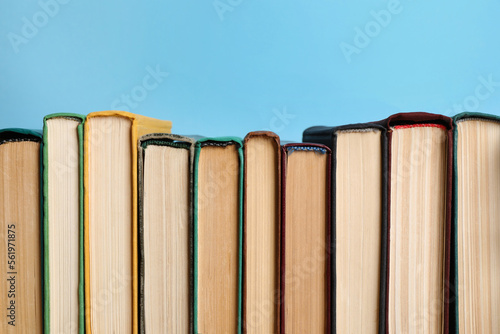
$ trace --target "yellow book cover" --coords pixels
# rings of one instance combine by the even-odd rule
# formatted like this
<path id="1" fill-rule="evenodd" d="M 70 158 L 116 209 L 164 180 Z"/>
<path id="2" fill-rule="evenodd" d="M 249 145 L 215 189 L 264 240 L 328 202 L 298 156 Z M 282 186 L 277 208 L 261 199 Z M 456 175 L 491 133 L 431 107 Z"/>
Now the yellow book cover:
<path id="1" fill-rule="evenodd" d="M 170 121 L 163 121 L 123 111 L 102 111 L 89 114 L 85 123 L 84 156 L 84 175 L 85 199 L 84 208 L 85 290 L 86 330 L 87 334 L 105 332 L 138 333 L 138 289 L 137 226 L 138 209 L 137 202 L 137 148 L 138 138 L 148 133 L 170 133 L 172 124 Z"/>

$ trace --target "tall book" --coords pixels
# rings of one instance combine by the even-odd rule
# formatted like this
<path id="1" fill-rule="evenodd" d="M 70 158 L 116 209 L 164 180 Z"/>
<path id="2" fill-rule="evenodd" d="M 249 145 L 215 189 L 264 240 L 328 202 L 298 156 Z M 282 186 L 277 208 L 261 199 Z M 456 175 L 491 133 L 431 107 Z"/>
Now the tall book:
<path id="1" fill-rule="evenodd" d="M 83 123 L 86 116 L 68 113 L 47 115 L 44 119 L 43 152 L 43 188 L 44 204 L 43 208 L 44 260 L 44 327 L 46 333 L 84 333 L 84 308 L 83 249 Z"/>
<path id="2" fill-rule="evenodd" d="M 192 333 L 192 242 L 192 184 L 194 140 L 190 138 L 171 134 L 149 134 L 140 137 L 138 146 L 139 218 L 139 308 L 140 318 L 139 327 L 140 333 Z"/>
<path id="3" fill-rule="evenodd" d="M 104 111 L 89 114 L 85 122 L 84 165 L 84 179 L 85 195 L 84 218 L 86 333 L 138 333 L 138 275 L 137 220 L 138 216 L 137 173 L 137 151 L 138 138 L 149 133 L 170 132 L 172 122 L 158 120 L 126 112 L 114 111 Z"/>
<path id="4" fill-rule="evenodd" d="M 450 256 L 453 134 L 452 120 L 445 116 L 420 112 L 396 114 L 379 123 L 386 127 L 388 139 L 388 238 L 387 263 L 388 271 L 386 305 L 386 324 L 388 333 L 414 332 L 435 333 L 448 333 L 449 329 Z"/>
<path id="5" fill-rule="evenodd" d="M 2 312 L 0 319 L 0 332 L 8 334 L 13 333 L 43 333 L 42 316 L 42 276 L 41 215 L 41 134 L 37 132 L 23 129 L 5 129 L 0 131 L 0 263 L 0 308 Z"/>
<path id="6" fill-rule="evenodd" d="M 279 282 L 280 246 L 281 160 L 280 138 L 272 132 L 251 132 L 244 139 L 244 209 L 243 274 L 243 330 L 245 334 L 279 333 Z"/>
<path id="7" fill-rule="evenodd" d="M 290 334 L 297 333 L 329 333 L 331 329 L 330 306 L 330 262 L 331 246 L 330 191 L 331 151 L 328 147 L 318 144 L 287 144 L 282 147 L 282 215 L 281 238 L 281 293 L 280 332 Z"/>
<path id="8" fill-rule="evenodd" d="M 332 270 L 331 303 L 332 333 L 383 333 L 385 326 L 385 309 L 379 306 L 384 304 L 386 276 L 387 212 L 387 159 L 386 132 L 384 127 L 373 123 L 366 123 L 333 127 L 317 126 L 304 130 L 303 141 L 324 144 L 332 149 L 332 201 L 331 205 L 332 215 L 332 245 L 331 266 Z"/>
<path id="9" fill-rule="evenodd" d="M 202 138 L 195 143 L 194 162 L 194 287 L 194 332 L 206 334 L 215 333 L 241 333 L 242 230 L 243 174 L 243 147 L 240 139 L 231 137 L 221 138 Z"/>
<path id="10" fill-rule="evenodd" d="M 455 126 L 454 137 L 454 199 L 453 242 L 452 280 L 455 294 L 451 300 L 455 302 L 450 321 L 453 333 L 500 333 L 500 321 L 498 316 L 500 312 L 500 117 L 492 115 L 476 113 L 462 113 L 454 117 Z"/>

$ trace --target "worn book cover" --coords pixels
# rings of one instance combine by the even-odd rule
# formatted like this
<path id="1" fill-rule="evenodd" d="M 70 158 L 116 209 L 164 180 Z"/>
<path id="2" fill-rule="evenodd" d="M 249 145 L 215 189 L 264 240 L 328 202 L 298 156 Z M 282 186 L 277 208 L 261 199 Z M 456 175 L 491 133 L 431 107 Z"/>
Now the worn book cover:
<path id="1" fill-rule="evenodd" d="M 139 333 L 155 333 L 154 329 L 167 331 L 172 330 L 181 333 L 192 333 L 193 262 L 192 187 L 194 147 L 195 139 L 173 134 L 153 133 L 139 137 L 138 150 L 138 174 L 139 216 L 138 220 L 139 274 Z M 148 183 L 153 183 L 158 186 L 145 189 Z M 146 220 L 157 225 L 145 226 Z M 146 212 L 145 201 L 147 205 L 153 212 Z M 147 304 L 153 308 L 148 309 Z M 152 148 L 155 153 L 150 153 Z M 152 285 L 147 287 L 148 282 Z M 151 253 L 150 258 L 146 257 Z M 148 322 L 152 328 L 148 327 Z"/>

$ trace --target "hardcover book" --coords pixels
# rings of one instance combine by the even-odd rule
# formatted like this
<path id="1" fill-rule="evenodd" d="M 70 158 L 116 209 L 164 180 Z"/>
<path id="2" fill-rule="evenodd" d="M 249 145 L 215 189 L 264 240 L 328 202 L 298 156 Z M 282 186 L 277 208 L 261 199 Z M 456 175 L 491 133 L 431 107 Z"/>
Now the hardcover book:
<path id="1" fill-rule="evenodd" d="M 244 210 L 243 275 L 243 332 L 247 334 L 274 333 L 279 333 L 279 299 L 280 230 L 281 174 L 281 156 L 280 139 L 276 134 L 269 132 L 251 132 L 244 139 Z"/>
<path id="2" fill-rule="evenodd" d="M 194 140 L 190 138 L 171 134 L 149 134 L 140 137 L 138 147 L 139 241 L 139 308 L 140 316 L 139 329 L 140 333 L 192 333 L 192 247 L 192 184 Z"/>
<path id="3" fill-rule="evenodd" d="M 41 205 L 42 201 L 41 190 L 41 133 L 23 129 L 2 129 L 0 133 L 0 253 L 0 275 L 1 279 L 0 288 L 0 308 L 2 312 L 0 319 L 0 332 L 8 334 L 13 333 L 43 333 L 42 279 L 43 275 L 42 267 L 41 222 Z"/>
<path id="4" fill-rule="evenodd" d="M 74 114 L 65 113 L 48 115 L 44 118 L 43 153 L 43 190 L 44 204 L 43 208 L 44 258 L 44 327 L 46 333 L 84 333 L 83 226 L 83 123 L 86 116 Z"/>
<path id="5" fill-rule="evenodd" d="M 221 138 L 202 138 L 195 143 L 194 164 L 194 299 L 194 332 L 198 334 L 241 333 L 241 299 L 242 267 L 243 169 L 243 147 L 240 139 L 231 137 Z"/>
<path id="6" fill-rule="evenodd" d="M 84 212 L 85 282 L 86 333 L 138 333 L 138 257 L 137 238 L 138 201 L 137 188 L 137 152 L 138 138 L 149 133 L 157 133 L 170 132 L 172 122 L 158 120 L 126 112 L 114 111 L 104 111 L 89 114 L 85 122 L 84 170 L 85 203 Z"/>
<path id="7" fill-rule="evenodd" d="M 452 252 L 454 259 L 452 263 L 452 276 L 454 292 L 450 323 L 452 333 L 469 333 L 473 332 L 490 333 L 500 333 L 500 322 L 498 316 L 500 312 L 500 117 L 492 115 L 476 113 L 463 113 L 455 116 L 454 144 L 455 146 L 453 162 L 454 166 L 453 227 Z"/>
<path id="8" fill-rule="evenodd" d="M 282 191 L 281 262 L 281 289 L 280 332 L 289 334 L 296 333 L 329 333 L 331 329 L 330 306 L 330 270 L 331 240 L 330 194 L 331 153 L 328 147 L 318 144 L 299 144 L 282 145 Z"/>
<path id="9" fill-rule="evenodd" d="M 385 303 L 387 333 L 415 332 L 434 333 L 448 333 L 449 329 L 450 270 L 451 212 L 452 178 L 453 130 L 452 120 L 446 116 L 424 113 L 403 113 L 393 115 L 379 123 L 386 127 L 388 139 L 388 207 L 387 294 Z"/>
<path id="10" fill-rule="evenodd" d="M 331 260 L 332 276 L 331 313 L 333 333 L 383 333 L 385 326 L 385 309 L 379 306 L 384 304 L 386 276 L 387 210 L 387 185 L 386 132 L 384 127 L 371 123 L 364 123 L 333 127 L 317 126 L 304 130 L 303 141 L 324 144 L 332 149 L 332 204 L 332 251 Z"/>

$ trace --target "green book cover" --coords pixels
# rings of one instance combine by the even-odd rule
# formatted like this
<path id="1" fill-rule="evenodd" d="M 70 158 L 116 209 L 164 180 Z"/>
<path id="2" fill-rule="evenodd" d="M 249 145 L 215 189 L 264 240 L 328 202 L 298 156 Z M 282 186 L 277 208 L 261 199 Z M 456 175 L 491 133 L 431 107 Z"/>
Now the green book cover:
<path id="1" fill-rule="evenodd" d="M 232 137 L 218 137 L 216 138 L 203 138 L 197 141 L 195 145 L 194 158 L 194 170 L 193 199 L 194 209 L 193 213 L 194 263 L 194 299 L 193 303 L 194 331 L 195 334 L 201 334 L 198 323 L 199 299 L 198 287 L 199 279 L 199 269 L 198 271 L 199 257 L 198 251 L 199 245 L 199 202 L 200 198 L 199 187 L 199 171 L 200 153 L 204 147 L 213 146 L 219 146 L 223 147 L 236 144 L 239 164 L 238 169 L 238 220 L 238 252 L 237 257 L 238 261 L 237 274 L 238 272 L 237 285 L 237 327 L 236 332 L 240 334 L 242 330 L 241 318 L 242 314 L 242 270 L 243 210 L 243 144 L 240 138 Z"/>
<path id="2" fill-rule="evenodd" d="M 450 333 L 459 333 L 459 302 L 460 302 L 458 288 L 464 283 L 459 282 L 458 267 L 458 235 L 457 231 L 458 217 L 457 213 L 458 207 L 458 182 L 457 161 L 458 123 L 470 119 L 480 119 L 500 122 L 500 116 L 489 114 L 474 112 L 464 112 L 454 116 L 453 119 L 454 124 L 453 143 L 453 184 L 452 207 L 452 234 L 451 247 L 452 259 L 451 263 L 450 274 L 452 293 L 450 300 Z"/>
<path id="3" fill-rule="evenodd" d="M 78 300 L 79 307 L 78 314 L 78 324 L 68 324 L 69 328 L 65 328 L 66 331 L 73 330 L 77 325 L 78 333 L 84 333 L 84 314 L 85 310 L 84 303 L 84 262 L 83 239 L 83 194 L 84 190 L 83 185 L 83 126 L 85 119 L 84 115 L 69 113 L 58 113 L 47 115 L 43 121 L 43 152 L 42 156 L 43 162 L 43 185 L 42 189 L 43 193 L 43 237 L 44 257 L 43 266 L 44 276 L 43 285 L 44 297 L 43 301 L 44 305 L 44 332 L 49 334 L 51 329 L 50 318 L 50 288 L 49 237 L 50 233 L 49 226 L 49 191 L 48 187 L 49 181 L 49 169 L 52 167 L 48 158 L 48 151 L 50 148 L 48 144 L 48 132 L 47 121 L 56 118 L 66 118 L 78 122 L 76 134 L 78 145 L 77 158 L 79 181 L 78 180 L 79 195 L 79 199 L 68 198 L 68 200 L 78 200 L 79 214 L 78 230 L 79 234 L 78 238 L 79 242 L 79 261 L 78 265 L 79 269 Z M 53 168 L 58 168 L 61 166 L 56 166 Z"/>

